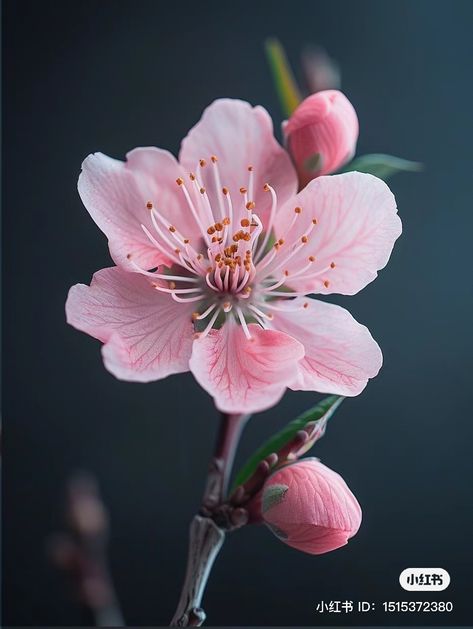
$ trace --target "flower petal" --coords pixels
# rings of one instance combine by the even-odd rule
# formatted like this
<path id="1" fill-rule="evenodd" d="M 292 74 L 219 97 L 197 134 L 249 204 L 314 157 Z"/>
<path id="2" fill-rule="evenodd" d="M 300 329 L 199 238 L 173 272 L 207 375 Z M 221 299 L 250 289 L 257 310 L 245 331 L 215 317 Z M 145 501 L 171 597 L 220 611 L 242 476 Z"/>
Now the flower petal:
<path id="1" fill-rule="evenodd" d="M 139 274 L 126 272 L 117 266 L 100 270 L 94 274 L 90 287 L 82 284 L 75 285 L 70 289 L 66 305 L 67 320 L 69 324 L 104 342 L 103 355 L 106 368 L 119 379 L 146 382 L 161 379 L 171 374 L 187 371 L 189 358 L 191 354 L 193 327 L 191 319 L 194 304 L 175 303 L 169 295 L 156 291 L 148 280 Z"/>
<path id="2" fill-rule="evenodd" d="M 284 128 L 284 132 L 289 151 L 297 168 L 301 185 L 306 185 L 312 178 L 334 172 L 352 158 L 355 152 L 359 128 L 357 116 L 353 106 L 342 92 L 330 89 L 312 94 L 305 99 L 292 114 Z"/>
<path id="3" fill-rule="evenodd" d="M 221 190 L 217 190 L 213 172 L 215 168 L 210 161 L 211 156 L 217 156 L 221 185 L 229 189 L 235 207 L 239 207 L 244 201 L 238 189 L 248 187 L 249 177 L 248 166 L 253 166 L 254 188 L 253 200 L 257 206 L 255 210 L 265 225 L 271 205 L 271 195 L 262 191 L 265 183 L 271 184 L 278 195 L 279 203 L 283 203 L 297 191 L 297 176 L 295 170 L 287 153 L 274 138 L 272 121 L 266 110 L 259 106 L 253 107 L 247 102 L 231 99 L 218 99 L 205 110 L 201 119 L 191 130 L 182 143 L 179 160 L 185 169 L 192 171 L 196 170 L 200 159 L 204 159 L 209 163 L 202 171 L 203 182 L 212 200 L 212 205 L 218 206 L 218 198 L 222 199 Z"/>
<path id="4" fill-rule="evenodd" d="M 247 339 L 241 326 L 229 319 L 220 330 L 213 330 L 204 338 L 195 340 L 189 366 L 200 385 L 215 398 L 216 407 L 223 412 L 255 412 L 264 410 L 277 403 L 292 380 L 297 363 L 304 355 L 303 347 L 298 341 L 279 331 L 265 330 L 254 324 L 248 326 L 253 338 Z"/>
<path id="5" fill-rule="evenodd" d="M 270 476 L 263 489 L 263 519 L 276 536 L 290 546 L 311 554 L 320 554 L 332 551 L 346 544 L 357 532 L 360 526 L 362 517 L 361 508 L 356 498 L 340 475 L 313 458 L 307 458 L 283 467 Z M 281 500 L 273 502 L 264 510 L 265 497 L 277 487 L 284 487 L 285 491 Z"/>
<path id="6" fill-rule="evenodd" d="M 365 387 L 369 378 L 376 376 L 382 364 L 381 350 L 366 327 L 358 323 L 347 310 L 339 306 L 311 299 L 299 298 L 285 304 L 279 303 L 277 307 L 288 311 L 275 311 L 273 319 L 274 328 L 283 331 L 300 341 L 305 349 L 305 355 L 298 365 L 298 375 L 296 381 L 289 388 L 296 390 L 308 390 L 350 396 L 358 395 Z M 300 304 L 300 310 L 294 309 Z"/>
<path id="7" fill-rule="evenodd" d="M 354 172 L 338 175 L 320 177 L 310 182 L 307 187 L 281 209 L 276 218 L 276 236 L 284 239 L 286 244 L 280 249 L 280 256 L 290 252 L 293 244 L 298 245 L 302 236 L 310 232 L 307 244 L 300 248 L 300 252 L 292 257 L 284 267 L 289 273 L 287 284 L 298 291 L 326 294 L 335 293 L 350 295 L 355 294 L 376 278 L 377 272 L 387 264 L 395 241 L 401 233 L 402 229 L 393 194 L 385 183 L 372 175 Z M 291 279 L 291 274 L 295 274 L 307 265 L 309 256 L 315 256 L 316 260 L 303 275 Z M 295 206 L 303 209 L 291 229 Z M 312 227 L 313 218 L 318 222 Z"/>
<path id="8" fill-rule="evenodd" d="M 144 269 L 149 269 L 168 262 L 172 254 L 172 246 L 163 241 L 153 227 L 147 202 L 151 201 L 158 212 L 179 230 L 183 230 L 186 238 L 200 238 L 197 226 L 176 183 L 176 179 L 184 174 L 181 167 L 170 153 L 153 147 L 135 149 L 127 154 L 127 161 L 123 162 L 109 157 L 101 153 L 90 154 L 83 162 L 78 184 L 79 193 L 84 204 L 96 223 L 109 239 L 110 252 L 115 262 L 129 270 L 136 270 L 127 259 L 130 253 L 134 262 Z M 163 250 L 159 251 L 145 234 L 141 225 L 145 226 L 157 241 L 162 242 Z"/>

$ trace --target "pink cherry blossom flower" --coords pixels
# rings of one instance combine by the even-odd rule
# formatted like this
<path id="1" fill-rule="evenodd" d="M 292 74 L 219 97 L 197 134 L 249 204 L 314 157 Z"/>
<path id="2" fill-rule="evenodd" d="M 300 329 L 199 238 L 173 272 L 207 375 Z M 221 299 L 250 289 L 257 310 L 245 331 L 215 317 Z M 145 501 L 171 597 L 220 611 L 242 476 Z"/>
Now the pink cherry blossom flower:
<path id="1" fill-rule="evenodd" d="M 90 286 L 80 284 L 71 288 L 66 306 L 68 323 L 102 341 L 105 367 L 119 379 L 147 382 L 190 369 L 199 383 L 215 398 L 216 407 L 225 412 L 256 412 L 276 404 L 287 387 L 356 396 L 379 370 L 382 360 L 380 349 L 367 330 L 343 308 L 305 297 L 309 293 L 353 295 L 374 279 L 387 262 L 401 227 L 392 193 L 382 181 L 370 175 L 356 173 L 318 178 L 297 195 L 297 177 L 288 155 L 273 136 L 271 119 L 265 110 L 237 100 L 222 99 L 213 103 L 182 143 L 179 164 L 169 152 L 154 148 L 139 148 L 130 152 L 125 163 L 97 152 L 84 161 L 78 189 L 88 211 L 109 240 L 110 252 L 117 266 L 96 272 Z"/>
<path id="2" fill-rule="evenodd" d="M 336 549 L 347 544 L 349 538 L 353 537 L 360 527 L 362 515 L 360 505 L 340 475 L 313 458 L 308 458 L 286 466 L 275 472 L 266 482 L 262 491 L 261 506 L 263 520 L 270 530 L 282 541 L 292 547 L 310 554 L 322 554 Z"/>
<path id="3" fill-rule="evenodd" d="M 358 118 L 352 105 L 343 93 L 337 90 L 326 90 L 315 93 L 308 97 L 298 106 L 284 126 L 284 133 L 287 145 L 297 169 L 301 186 L 305 185 L 312 179 L 319 176 L 329 174 L 339 169 L 354 156 L 359 132 Z"/>

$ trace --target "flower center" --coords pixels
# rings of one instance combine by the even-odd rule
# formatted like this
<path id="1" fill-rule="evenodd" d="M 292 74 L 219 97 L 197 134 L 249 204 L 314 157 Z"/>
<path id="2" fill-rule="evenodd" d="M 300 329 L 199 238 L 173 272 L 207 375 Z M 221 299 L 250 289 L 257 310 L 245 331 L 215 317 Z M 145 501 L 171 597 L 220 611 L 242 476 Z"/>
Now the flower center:
<path id="1" fill-rule="evenodd" d="M 198 334 L 205 335 L 228 316 L 235 317 L 242 327 L 246 336 L 252 338 L 247 323 L 254 321 L 264 328 L 268 327 L 273 316 L 271 311 L 279 308 L 271 302 L 275 298 L 302 296 L 303 292 L 285 290 L 284 283 L 297 276 L 302 277 L 316 259 L 310 255 L 299 270 L 289 278 L 289 273 L 283 266 L 308 244 L 310 233 L 318 222 L 314 217 L 308 230 L 297 238 L 288 252 L 284 237 L 278 238 L 271 250 L 267 252 L 277 206 L 277 192 L 267 183 L 263 190 L 271 195 L 271 204 L 266 225 L 261 223 L 254 200 L 254 169 L 248 165 L 248 182 L 233 199 L 228 187 L 222 186 L 217 157 L 212 155 L 209 166 L 205 160 L 199 160 L 195 173 L 189 173 L 189 184 L 179 177 L 176 181 L 183 194 L 185 202 L 198 228 L 199 235 L 194 243 L 182 233 L 157 210 L 151 201 L 146 204 L 154 230 L 154 234 L 142 223 L 142 229 L 152 244 L 172 262 L 171 267 L 163 271 L 142 269 L 128 256 L 132 265 L 141 273 L 160 281 L 152 284 L 156 290 L 170 294 L 175 301 L 183 303 L 196 302 L 197 309 L 191 316 Z M 214 190 L 211 200 L 203 183 L 203 168 L 212 168 Z M 295 207 L 293 218 L 286 231 L 291 234 L 303 209 Z M 208 320 L 202 329 L 203 320 Z"/>

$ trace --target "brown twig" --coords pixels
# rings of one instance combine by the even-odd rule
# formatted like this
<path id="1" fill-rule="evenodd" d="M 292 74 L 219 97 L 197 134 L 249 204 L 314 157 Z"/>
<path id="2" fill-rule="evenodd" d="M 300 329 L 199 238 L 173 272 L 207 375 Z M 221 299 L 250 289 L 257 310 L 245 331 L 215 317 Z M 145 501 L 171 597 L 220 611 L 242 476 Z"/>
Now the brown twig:
<path id="1" fill-rule="evenodd" d="M 171 626 L 201 626 L 207 617 L 201 606 L 201 601 L 211 569 L 225 538 L 225 531 L 245 524 L 248 518 L 244 509 L 232 509 L 227 518 L 221 513 L 220 508 L 224 503 L 236 449 L 243 429 L 249 417 L 245 415 L 222 414 L 219 431 L 213 457 L 211 461 L 204 492 L 200 513 L 194 517 L 191 523 L 186 575 L 176 612 L 171 622 Z"/>
<path id="2" fill-rule="evenodd" d="M 99 494 L 97 486 L 93 478 L 82 474 L 72 478 L 68 485 L 66 514 L 68 527 L 68 532 L 54 537 L 51 541 L 50 548 L 51 557 L 55 564 L 70 575 L 79 598 L 86 610 L 93 616 L 96 627 L 116 627 L 125 626 L 113 585 L 108 566 L 106 551 L 108 539 L 109 524 L 108 515 Z"/>

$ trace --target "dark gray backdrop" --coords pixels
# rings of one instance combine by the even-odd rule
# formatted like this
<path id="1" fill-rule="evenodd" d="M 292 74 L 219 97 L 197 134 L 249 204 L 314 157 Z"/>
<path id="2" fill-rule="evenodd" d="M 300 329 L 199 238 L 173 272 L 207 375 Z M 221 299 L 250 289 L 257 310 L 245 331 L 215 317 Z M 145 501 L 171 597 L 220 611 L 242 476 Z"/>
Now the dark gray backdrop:
<path id="1" fill-rule="evenodd" d="M 184 2 L 87 0 L 63 2 L 4 1 L 4 368 L 4 619 L 7 624 L 77 625 L 83 619 L 62 580 L 45 560 L 45 538 L 60 527 L 64 480 L 79 467 L 97 474 L 112 517 L 111 557 L 117 585 L 129 624 L 166 624 L 174 609 L 184 567 L 188 521 L 198 503 L 217 423 L 211 400 L 187 374 L 149 385 L 119 383 L 102 367 L 98 343 L 66 326 L 63 307 L 69 285 L 88 281 L 95 270 L 111 264 L 104 239 L 82 206 L 75 187 L 82 158 L 98 149 L 119 158 L 134 146 L 154 144 L 177 151 L 181 139 L 208 103 L 219 96 L 234 96 L 267 106 L 278 124 L 282 120 L 261 46 L 266 35 L 279 35 L 295 64 L 302 44 L 315 41 L 326 46 L 343 67 L 343 87 L 357 108 L 361 126 L 359 153 L 383 151 L 425 162 L 425 173 L 399 176 L 391 181 L 405 228 L 387 270 L 358 296 L 337 300 L 369 327 L 384 351 L 385 367 L 359 398 L 345 402 L 314 453 L 346 478 L 363 506 L 364 522 L 359 534 L 345 549 L 320 557 L 306 556 L 281 544 L 264 528 L 247 529 L 229 538 L 211 578 L 205 602 L 211 624 L 322 624 L 314 612 L 318 600 L 343 599 L 378 601 L 419 599 L 399 589 L 398 574 L 408 566 L 440 566 L 450 571 L 453 585 L 436 599 L 454 601 L 455 611 L 449 615 L 397 616 L 327 617 L 323 624 L 466 624 L 470 622 L 472 501 L 471 414 L 471 243 L 472 239 L 471 116 L 472 1 L 400 1 Z M 290 393 L 277 408 L 254 417 L 243 438 L 240 460 L 260 441 L 318 398 L 312 394 Z"/>

